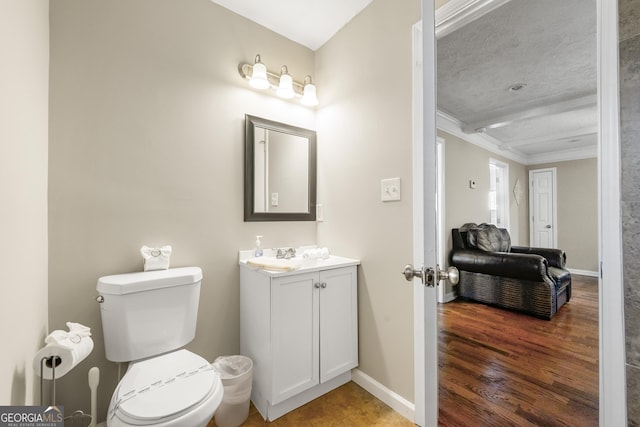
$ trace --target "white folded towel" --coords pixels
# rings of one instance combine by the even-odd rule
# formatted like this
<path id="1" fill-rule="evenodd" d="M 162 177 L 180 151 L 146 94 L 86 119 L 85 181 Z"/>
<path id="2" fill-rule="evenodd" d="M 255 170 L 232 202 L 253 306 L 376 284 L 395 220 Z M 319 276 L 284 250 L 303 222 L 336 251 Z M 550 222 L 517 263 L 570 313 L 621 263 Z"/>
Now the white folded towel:
<path id="1" fill-rule="evenodd" d="M 144 271 L 159 270 L 164 270 L 169 269 L 170 257 L 172 250 L 171 246 L 167 245 L 159 248 L 152 248 L 145 245 L 140 250 L 143 257 L 144 263 Z"/>
<path id="2" fill-rule="evenodd" d="M 302 266 L 302 261 L 298 260 L 290 259 L 282 259 L 259 257 L 246 260 L 246 264 L 253 267 L 261 269 L 276 271 L 292 271 L 298 269 Z"/>

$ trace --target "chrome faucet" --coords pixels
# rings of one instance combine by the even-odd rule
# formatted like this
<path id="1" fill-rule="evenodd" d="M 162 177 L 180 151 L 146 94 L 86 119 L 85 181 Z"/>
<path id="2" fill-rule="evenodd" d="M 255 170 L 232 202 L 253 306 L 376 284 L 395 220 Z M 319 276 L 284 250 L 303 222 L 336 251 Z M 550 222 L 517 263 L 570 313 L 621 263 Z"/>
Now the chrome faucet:
<path id="1" fill-rule="evenodd" d="M 296 249 L 291 247 L 286 249 L 282 248 L 277 249 L 276 258 L 279 259 L 290 259 L 296 256 Z"/>

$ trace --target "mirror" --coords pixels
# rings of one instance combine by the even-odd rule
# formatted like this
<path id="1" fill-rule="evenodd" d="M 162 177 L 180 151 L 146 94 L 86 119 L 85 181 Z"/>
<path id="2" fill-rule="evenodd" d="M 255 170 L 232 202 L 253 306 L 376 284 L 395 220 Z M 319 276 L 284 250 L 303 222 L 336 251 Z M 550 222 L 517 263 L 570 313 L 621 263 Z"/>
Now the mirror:
<path id="1" fill-rule="evenodd" d="M 316 131 L 309 130 L 245 114 L 245 178 L 244 221 L 316 221 Z"/>

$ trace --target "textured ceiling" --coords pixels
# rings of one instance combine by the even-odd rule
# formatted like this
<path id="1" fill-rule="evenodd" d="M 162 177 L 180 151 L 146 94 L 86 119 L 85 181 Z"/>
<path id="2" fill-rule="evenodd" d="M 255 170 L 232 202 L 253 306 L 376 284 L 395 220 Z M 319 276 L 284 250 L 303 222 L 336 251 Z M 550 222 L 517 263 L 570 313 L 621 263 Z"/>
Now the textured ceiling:
<path id="1" fill-rule="evenodd" d="M 483 133 L 498 140 L 502 148 L 526 156 L 563 150 L 575 151 L 579 148 L 595 147 L 597 126 L 596 89 L 596 0 L 512 0 L 507 3 L 439 39 L 437 45 L 438 109 L 461 122 L 461 126 L 466 133 Z M 514 84 L 525 84 L 520 91 L 508 90 Z"/>

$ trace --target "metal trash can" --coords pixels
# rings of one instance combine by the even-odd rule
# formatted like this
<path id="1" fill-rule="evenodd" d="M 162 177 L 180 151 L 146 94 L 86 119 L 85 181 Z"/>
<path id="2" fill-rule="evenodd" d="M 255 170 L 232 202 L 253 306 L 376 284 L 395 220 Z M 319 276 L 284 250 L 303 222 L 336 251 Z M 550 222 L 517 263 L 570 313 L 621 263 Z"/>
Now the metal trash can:
<path id="1" fill-rule="evenodd" d="M 213 368 L 218 374 L 222 382 L 224 390 L 223 399 L 214 416 L 215 421 L 218 427 L 237 427 L 244 423 L 248 417 L 250 404 L 250 399 L 252 383 L 252 376 L 253 362 L 249 357 L 238 355 L 231 356 L 219 356 L 212 364 Z"/>

